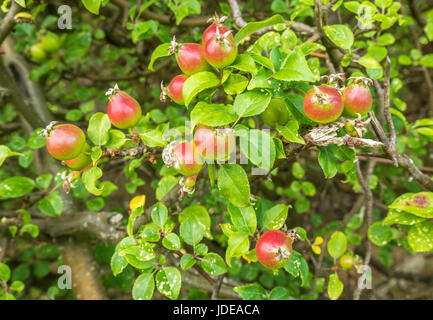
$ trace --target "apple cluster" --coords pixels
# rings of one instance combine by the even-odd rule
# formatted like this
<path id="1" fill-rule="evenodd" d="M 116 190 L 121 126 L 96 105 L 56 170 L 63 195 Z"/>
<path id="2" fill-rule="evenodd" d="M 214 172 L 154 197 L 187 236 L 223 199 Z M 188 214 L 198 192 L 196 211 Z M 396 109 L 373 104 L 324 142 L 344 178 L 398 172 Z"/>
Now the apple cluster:
<path id="1" fill-rule="evenodd" d="M 203 32 L 201 44 L 193 43 L 177 43 L 174 36 L 169 49 L 170 54 L 174 53 L 177 63 L 183 74 L 175 76 L 170 82 L 167 88 L 162 87 L 161 101 L 165 101 L 166 96 L 176 103 L 182 105 L 184 104 L 183 91 L 183 86 L 188 77 L 194 74 L 202 71 L 211 70 L 212 67 L 216 69 L 221 69 L 232 64 L 235 60 L 237 55 L 237 47 L 232 34 L 223 24 L 226 17 L 219 18 L 216 14 L 212 19 L 213 23 Z M 226 161 L 236 146 L 232 129 L 217 129 L 202 125 L 196 129 L 192 142 L 183 142 L 176 145 L 171 145 L 166 148 L 164 160 L 167 165 L 172 165 L 182 174 L 189 177 L 194 176 L 200 171 L 204 162 L 217 161 Z"/>
<path id="2" fill-rule="evenodd" d="M 43 133 L 47 138 L 46 143 L 47 150 L 56 160 L 61 160 L 63 164 L 74 170 L 83 170 L 90 165 L 91 161 L 90 152 L 90 147 L 86 140 L 86 135 L 80 128 L 72 124 L 58 124 L 54 122 L 45 129 Z M 132 97 L 125 92 L 121 91 L 117 85 L 112 89 L 108 90 L 107 94 L 109 101 L 107 110 L 107 114 L 112 124 L 119 129 L 126 129 L 133 128 L 139 120 L 142 114 L 142 110 L 138 102 Z"/>
<path id="3" fill-rule="evenodd" d="M 30 54 L 33 59 L 37 61 L 42 61 L 46 59 L 48 55 L 58 51 L 61 46 L 61 40 L 56 34 L 51 32 L 48 32 L 41 37 L 40 41 L 34 44 L 30 48 Z"/>
<path id="4" fill-rule="evenodd" d="M 352 118 L 366 115 L 371 109 L 373 100 L 371 93 L 368 87 L 369 82 L 364 78 L 353 78 L 348 86 L 341 90 L 330 85 L 325 85 L 315 86 L 305 93 L 303 104 L 305 113 L 308 118 L 313 121 L 321 124 L 325 124 L 333 122 L 343 115 L 348 118 Z"/>

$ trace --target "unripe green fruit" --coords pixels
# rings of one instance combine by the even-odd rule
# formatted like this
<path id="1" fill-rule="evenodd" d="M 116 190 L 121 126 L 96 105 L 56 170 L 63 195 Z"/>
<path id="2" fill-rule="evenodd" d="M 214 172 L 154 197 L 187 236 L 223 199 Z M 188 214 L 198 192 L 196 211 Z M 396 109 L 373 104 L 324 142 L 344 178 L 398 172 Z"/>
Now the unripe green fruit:
<path id="1" fill-rule="evenodd" d="M 51 53 L 59 50 L 61 46 L 61 42 L 59 37 L 55 34 L 51 32 L 47 32 L 41 39 L 41 43 L 42 47 L 46 52 Z"/>
<path id="2" fill-rule="evenodd" d="M 265 123 L 271 127 L 275 127 L 278 125 L 284 125 L 289 121 L 290 115 L 284 99 L 274 98 L 270 102 L 267 108 L 262 114 L 262 118 Z"/>
<path id="3" fill-rule="evenodd" d="M 340 266 L 345 270 L 350 269 L 354 264 L 354 258 L 351 256 L 347 254 L 344 254 L 340 259 Z"/>
<path id="4" fill-rule="evenodd" d="M 37 61 L 44 61 L 42 60 L 46 59 L 46 53 L 40 43 L 39 43 L 32 45 L 30 48 L 30 54 L 33 59 Z"/>
<path id="5" fill-rule="evenodd" d="M 91 161 L 90 152 L 90 145 L 86 144 L 79 156 L 75 158 L 69 160 L 65 160 L 65 164 L 70 168 L 76 170 L 80 170 L 84 168 L 89 165 Z"/>

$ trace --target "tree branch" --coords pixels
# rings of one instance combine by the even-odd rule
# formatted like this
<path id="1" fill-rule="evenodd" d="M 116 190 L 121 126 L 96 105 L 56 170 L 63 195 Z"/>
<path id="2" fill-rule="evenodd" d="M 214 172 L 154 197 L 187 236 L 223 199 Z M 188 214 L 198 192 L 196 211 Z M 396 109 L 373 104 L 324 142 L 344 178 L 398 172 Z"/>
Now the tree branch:
<path id="1" fill-rule="evenodd" d="M 23 11 L 23 8 L 14 1 L 12 0 L 10 9 L 9 10 L 5 17 L 1 22 L 0 29 L 0 46 L 12 30 L 16 23 L 14 19 L 14 16 L 21 11 Z"/>
<path id="2" fill-rule="evenodd" d="M 237 1 L 238 0 L 227 0 L 230 6 L 232 14 L 232 16 L 236 25 L 240 28 L 244 27 L 247 23 L 243 18 L 242 15 L 239 5 Z M 294 22 L 291 25 L 293 29 L 299 32 L 305 33 L 307 34 L 311 34 L 315 33 L 314 29 L 304 23 Z M 261 29 L 254 33 L 258 34 L 262 34 L 267 32 L 273 30 L 272 26 L 268 27 L 266 27 Z"/>

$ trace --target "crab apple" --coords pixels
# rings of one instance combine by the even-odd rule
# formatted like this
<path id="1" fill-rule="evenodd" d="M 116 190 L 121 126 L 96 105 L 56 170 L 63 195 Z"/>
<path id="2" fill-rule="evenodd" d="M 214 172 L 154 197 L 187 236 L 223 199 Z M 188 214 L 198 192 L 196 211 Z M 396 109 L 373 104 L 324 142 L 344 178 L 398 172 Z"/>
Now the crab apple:
<path id="1" fill-rule="evenodd" d="M 220 28 L 216 27 L 216 32 L 214 36 L 210 38 L 207 42 L 203 44 L 204 48 L 204 56 L 207 62 L 214 67 L 220 69 L 225 67 L 233 63 L 236 58 L 237 54 L 237 47 L 230 30 L 222 34 L 221 34 L 219 29 Z"/>
<path id="2" fill-rule="evenodd" d="M 90 154 L 90 145 L 86 144 L 83 149 L 81 153 L 75 158 L 68 160 L 64 161 L 67 166 L 72 169 L 76 170 L 80 170 L 84 168 L 89 165 L 91 161 Z"/>
<path id="3" fill-rule="evenodd" d="M 265 111 L 261 115 L 264 122 L 271 127 L 275 127 L 278 125 L 282 125 L 286 124 L 290 117 L 286 104 L 283 99 L 276 98 L 271 100 L 268 106 Z"/>
<path id="4" fill-rule="evenodd" d="M 84 147 L 86 142 L 86 138 L 84 132 L 78 127 L 74 125 L 70 124 L 61 124 L 54 127 L 49 134 L 46 141 L 46 146 L 49 153 L 55 158 L 59 160 L 68 160 L 73 159 L 79 156 L 82 151 Z"/>
<path id="5" fill-rule="evenodd" d="M 202 38 L 202 44 L 204 44 L 206 43 L 213 38 L 214 38 L 217 32 L 217 27 L 219 30 L 219 32 L 223 34 L 229 31 L 222 23 L 220 23 L 214 22 L 216 23 L 212 23 L 203 33 Z M 231 34 L 229 34 L 229 38 L 233 39 L 233 35 Z"/>
<path id="6" fill-rule="evenodd" d="M 260 263 L 269 268 L 274 269 L 280 268 L 284 266 L 290 259 L 292 255 L 292 250 L 293 238 L 281 231 L 277 230 L 271 230 L 264 233 L 259 239 L 256 245 L 256 255 Z"/>
<path id="7" fill-rule="evenodd" d="M 350 269 L 354 264 L 354 258 L 351 256 L 347 254 L 344 254 L 340 259 L 340 266 L 345 270 Z"/>
<path id="8" fill-rule="evenodd" d="M 46 52 L 51 53 L 59 50 L 61 46 L 61 41 L 59 37 L 54 33 L 50 32 L 47 32 L 41 39 L 41 43 L 42 47 Z"/>
<path id="9" fill-rule="evenodd" d="M 197 174 L 196 175 L 188 177 L 185 179 L 184 184 L 185 188 L 190 189 L 194 188 L 195 184 L 196 184 L 196 180 Z"/>
<path id="10" fill-rule="evenodd" d="M 204 125 L 200 125 L 197 129 L 194 135 L 194 143 L 198 152 L 200 153 L 202 157 L 208 161 L 225 161 L 228 159 L 235 148 L 235 138 L 234 133 L 232 129 L 215 129 Z"/>
<path id="11" fill-rule="evenodd" d="M 41 44 L 40 43 L 36 43 L 30 47 L 30 54 L 33 59 L 37 61 L 43 61 L 46 57 L 46 53 Z"/>
<path id="12" fill-rule="evenodd" d="M 191 75 L 198 72 L 207 70 L 209 66 L 208 65 L 204 57 L 203 47 L 199 44 L 193 43 L 177 43 L 175 36 L 174 36 L 168 51 L 169 54 L 175 53 L 177 63 L 182 72 L 187 75 Z"/>
<path id="13" fill-rule="evenodd" d="M 343 92 L 344 112 L 343 114 L 348 117 L 356 117 L 358 113 L 362 116 L 368 113 L 372 106 L 372 96 L 370 91 L 368 87 L 362 84 L 351 84 L 345 88 Z"/>
<path id="14" fill-rule="evenodd" d="M 168 86 L 167 91 L 168 96 L 176 103 L 179 104 L 184 104 L 183 95 L 182 93 L 183 85 L 187 78 L 185 75 L 176 75 L 171 81 Z"/>
<path id="15" fill-rule="evenodd" d="M 117 85 L 112 89 L 108 90 L 106 94 L 109 96 L 109 100 L 107 112 L 109 118 L 112 124 L 118 128 L 122 129 L 126 129 L 134 127 L 139 120 L 142 114 L 141 108 L 138 102 L 132 97 L 125 92 L 119 90 Z"/>
<path id="16" fill-rule="evenodd" d="M 183 142 L 174 147 L 171 155 L 174 161 L 174 166 L 178 172 L 186 176 L 192 176 L 196 174 L 201 171 L 202 165 L 199 155 L 193 143 L 189 142 Z"/>
<path id="17" fill-rule="evenodd" d="M 342 96 L 338 90 L 332 87 L 326 85 L 322 85 L 318 87 L 314 86 L 312 89 L 308 90 L 304 97 L 303 105 L 306 116 L 313 121 L 318 123 L 325 124 L 330 123 L 335 121 L 341 116 L 344 107 L 343 102 Z"/>

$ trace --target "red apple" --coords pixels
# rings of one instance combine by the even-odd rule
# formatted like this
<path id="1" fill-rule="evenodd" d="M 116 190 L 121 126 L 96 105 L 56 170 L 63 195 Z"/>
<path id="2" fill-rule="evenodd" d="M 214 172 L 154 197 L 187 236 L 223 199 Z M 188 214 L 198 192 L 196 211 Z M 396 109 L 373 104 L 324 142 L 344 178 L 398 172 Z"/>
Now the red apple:
<path id="1" fill-rule="evenodd" d="M 288 235 L 278 230 L 271 230 L 264 233 L 259 239 L 256 245 L 256 255 L 260 263 L 269 268 L 274 269 L 280 268 L 284 266 L 289 261 L 292 256 L 292 249 L 293 239 Z"/>
<path id="2" fill-rule="evenodd" d="M 343 94 L 344 110 L 343 114 L 347 117 L 357 117 L 357 113 L 362 116 L 368 113 L 372 106 L 372 96 L 370 91 L 368 87 L 362 84 L 352 84 L 344 89 Z"/>
<path id="3" fill-rule="evenodd" d="M 85 145 L 86 138 L 84 132 L 78 127 L 74 125 L 70 124 L 61 124 L 53 127 L 47 138 L 46 142 L 46 146 L 49 153 L 55 158 L 59 160 L 67 160 L 72 159 L 78 156 L 81 152 Z"/>
<path id="4" fill-rule="evenodd" d="M 314 87 L 307 92 L 304 98 L 303 104 L 305 113 L 308 118 L 318 123 L 325 124 L 333 122 L 337 120 L 341 116 L 344 107 L 343 102 L 342 96 L 338 90 L 332 87 L 326 85 L 322 85 L 318 87 Z"/>
<path id="5" fill-rule="evenodd" d="M 194 143 L 198 152 L 209 162 L 218 161 L 226 161 L 235 148 L 235 139 L 234 135 L 233 130 L 229 129 L 215 129 L 204 125 L 200 125 L 196 130 L 194 137 Z"/>
<path id="6" fill-rule="evenodd" d="M 119 90 L 116 84 L 114 88 L 107 91 L 106 95 L 109 96 L 109 100 L 107 112 L 109 118 L 112 124 L 118 128 L 122 129 L 126 129 L 134 127 L 139 120 L 142 114 L 142 110 L 138 102 L 132 97 L 125 92 Z"/>
<path id="7" fill-rule="evenodd" d="M 184 75 L 176 75 L 171 81 L 168 86 L 167 91 L 168 96 L 172 99 L 175 103 L 183 105 L 184 103 L 182 91 L 184 82 L 186 81 L 187 77 Z"/>

